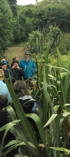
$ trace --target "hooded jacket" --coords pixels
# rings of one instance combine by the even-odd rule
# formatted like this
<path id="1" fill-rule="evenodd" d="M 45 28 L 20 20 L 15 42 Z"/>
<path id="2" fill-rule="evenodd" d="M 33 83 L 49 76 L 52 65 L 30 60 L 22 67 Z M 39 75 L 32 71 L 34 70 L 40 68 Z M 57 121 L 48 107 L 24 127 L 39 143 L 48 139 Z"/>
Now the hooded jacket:
<path id="1" fill-rule="evenodd" d="M 27 96 L 19 97 L 20 104 L 21 104 L 23 109 L 25 113 L 33 113 L 31 112 L 35 113 L 36 111 L 37 104 L 35 99 L 31 98 L 33 97 L 29 95 Z"/>

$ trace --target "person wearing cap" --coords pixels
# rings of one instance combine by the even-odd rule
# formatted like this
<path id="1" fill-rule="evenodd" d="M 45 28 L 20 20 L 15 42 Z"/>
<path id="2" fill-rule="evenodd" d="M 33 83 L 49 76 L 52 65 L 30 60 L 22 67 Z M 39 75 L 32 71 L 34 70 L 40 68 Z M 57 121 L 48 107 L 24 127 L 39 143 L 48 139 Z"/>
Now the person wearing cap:
<path id="1" fill-rule="evenodd" d="M 7 67 L 10 68 L 10 67 L 8 63 L 9 62 L 5 60 L 7 59 L 2 58 L 4 59 L 1 59 L 1 63 L 4 61 L 8 62 L 7 63 Z"/>
<path id="2" fill-rule="evenodd" d="M 37 70 L 36 65 L 33 60 L 30 59 L 30 55 L 29 51 L 26 51 L 24 54 L 24 59 L 20 60 L 19 66 L 23 69 L 24 74 L 23 78 L 24 76 L 24 80 L 29 79 L 29 78 L 32 79 L 34 78 L 34 74 L 35 74 Z"/>
<path id="3" fill-rule="evenodd" d="M 0 69 L 0 95 L 5 95 L 7 97 L 8 101 L 9 102 L 13 101 L 12 100 L 9 92 L 6 84 L 3 82 L 4 78 L 4 73 L 3 69 Z"/>
<path id="4" fill-rule="evenodd" d="M 1 66 L 4 72 L 6 78 L 9 80 L 9 76 L 10 74 L 11 78 L 13 78 L 13 74 L 11 69 L 7 67 L 8 62 L 5 60 L 4 59 L 1 63 Z"/>

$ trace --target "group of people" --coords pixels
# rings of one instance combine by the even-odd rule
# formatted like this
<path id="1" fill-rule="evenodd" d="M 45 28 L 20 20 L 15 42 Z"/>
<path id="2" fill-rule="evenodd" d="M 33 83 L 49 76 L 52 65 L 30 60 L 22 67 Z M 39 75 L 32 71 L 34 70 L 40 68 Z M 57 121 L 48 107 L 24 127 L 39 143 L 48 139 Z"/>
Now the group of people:
<path id="1" fill-rule="evenodd" d="M 36 70 L 36 65 L 33 60 L 30 59 L 30 54 L 27 50 L 25 53 L 25 55 L 24 59 L 23 59 L 19 61 L 18 62 L 18 57 L 14 57 L 12 62 L 11 65 L 12 66 L 9 66 L 7 61 L 4 59 L 1 60 L 0 67 L 0 127 L 1 127 L 6 124 L 8 123 L 8 118 L 5 110 L 6 106 L 11 105 L 12 103 L 12 99 L 10 95 L 9 91 L 6 84 L 4 80 L 4 74 L 6 78 L 9 79 L 9 73 L 15 81 L 13 83 L 13 87 L 16 95 L 25 113 L 36 113 L 36 111 L 37 103 L 35 99 L 33 99 L 30 93 L 29 88 L 25 81 L 26 80 L 30 78 L 33 79 L 33 77 L 37 69 Z M 0 132 L 0 144 L 4 133 L 4 132 Z M 32 122 L 34 121 L 31 121 L 33 125 L 35 130 L 37 131 L 37 129 L 34 123 Z"/>
<path id="2" fill-rule="evenodd" d="M 12 82 L 15 82 L 15 80 L 20 80 L 24 79 L 25 80 L 29 79 L 33 79 L 34 75 L 35 74 L 37 70 L 35 62 L 31 59 L 30 58 L 30 52 L 29 51 L 25 51 L 24 56 L 24 58 L 19 61 L 18 58 L 19 57 L 14 57 L 12 62 L 10 66 L 9 66 L 7 61 L 4 59 L 1 60 L 0 65 L 3 70 L 5 75 L 8 80 L 9 78 L 9 73 L 12 79 Z"/>

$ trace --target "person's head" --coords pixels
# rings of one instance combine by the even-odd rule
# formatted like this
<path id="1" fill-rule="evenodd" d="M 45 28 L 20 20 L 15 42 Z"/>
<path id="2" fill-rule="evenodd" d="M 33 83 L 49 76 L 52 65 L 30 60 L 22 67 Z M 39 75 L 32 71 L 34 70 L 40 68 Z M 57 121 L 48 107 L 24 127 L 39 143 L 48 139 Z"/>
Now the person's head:
<path id="1" fill-rule="evenodd" d="M 18 57 L 16 55 L 13 59 L 13 63 L 15 61 L 18 61 Z"/>
<path id="2" fill-rule="evenodd" d="M 3 69 L 0 69 L 0 80 L 4 80 L 4 73 Z"/>
<path id="3" fill-rule="evenodd" d="M 19 63 L 16 59 L 13 63 L 13 65 L 16 69 L 19 65 Z"/>
<path id="4" fill-rule="evenodd" d="M 2 58 L 4 59 L 1 59 L 1 62 L 5 61 L 7 59 Z"/>
<path id="5" fill-rule="evenodd" d="M 8 100 L 6 96 L 4 95 L 0 95 L 0 109 L 2 109 L 6 107 L 8 103 Z"/>
<path id="6" fill-rule="evenodd" d="M 6 70 L 8 62 L 5 60 L 4 59 L 1 63 L 1 66 L 3 70 Z"/>
<path id="7" fill-rule="evenodd" d="M 25 51 L 24 56 L 25 54 L 25 59 L 28 60 L 30 59 L 30 52 L 29 51 Z"/>
<path id="8" fill-rule="evenodd" d="M 30 95 L 29 89 L 26 83 L 22 80 L 17 80 L 14 84 L 14 90 L 18 98 L 22 96 L 29 95 Z"/>

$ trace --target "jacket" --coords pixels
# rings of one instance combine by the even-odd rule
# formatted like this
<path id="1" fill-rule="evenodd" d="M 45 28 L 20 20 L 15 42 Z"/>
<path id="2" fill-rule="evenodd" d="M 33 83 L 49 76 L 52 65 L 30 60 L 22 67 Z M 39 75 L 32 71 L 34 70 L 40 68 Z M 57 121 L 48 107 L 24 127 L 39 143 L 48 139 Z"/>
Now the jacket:
<path id="1" fill-rule="evenodd" d="M 0 127 L 1 127 L 6 124 L 8 123 L 7 112 L 2 110 L 0 110 Z M 1 131 L 0 134 L 0 144 L 3 137 L 4 131 Z"/>
<path id="2" fill-rule="evenodd" d="M 6 68 L 8 69 L 4 70 L 5 76 L 8 80 L 9 78 L 9 74 L 10 74 L 12 78 L 13 76 L 13 74 L 11 69 L 10 68 Z"/>
<path id="3" fill-rule="evenodd" d="M 22 80 L 23 72 L 23 71 L 20 67 L 20 69 L 15 68 L 13 69 L 12 70 L 13 74 L 13 78 L 16 80 Z"/>
<path id="4" fill-rule="evenodd" d="M 33 99 L 31 95 L 26 96 L 28 95 L 21 97 L 19 97 L 19 101 L 25 113 L 35 113 L 36 111 L 37 104 L 35 99 Z"/>
<path id="5" fill-rule="evenodd" d="M 37 70 L 36 65 L 33 60 L 28 60 L 27 62 L 24 58 L 23 60 L 21 60 L 19 64 L 20 68 L 22 68 L 24 73 L 24 79 L 33 78 L 34 75 Z"/>

